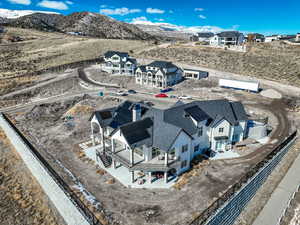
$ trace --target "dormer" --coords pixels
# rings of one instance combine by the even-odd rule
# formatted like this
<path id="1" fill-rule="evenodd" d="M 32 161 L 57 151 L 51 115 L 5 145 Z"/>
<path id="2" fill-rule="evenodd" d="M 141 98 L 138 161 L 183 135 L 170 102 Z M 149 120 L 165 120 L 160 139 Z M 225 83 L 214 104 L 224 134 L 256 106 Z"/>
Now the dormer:
<path id="1" fill-rule="evenodd" d="M 210 120 L 210 118 L 202 109 L 197 106 L 191 106 L 191 107 L 184 109 L 185 117 L 189 117 L 193 122 L 196 127 L 199 127 L 206 126 L 208 120 Z"/>

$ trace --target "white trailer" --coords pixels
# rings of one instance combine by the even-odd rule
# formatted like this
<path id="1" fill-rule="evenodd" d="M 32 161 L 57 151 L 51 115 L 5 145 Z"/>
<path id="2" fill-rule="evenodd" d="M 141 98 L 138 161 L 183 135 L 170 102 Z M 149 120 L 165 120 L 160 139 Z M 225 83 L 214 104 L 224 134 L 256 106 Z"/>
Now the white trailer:
<path id="1" fill-rule="evenodd" d="M 227 88 L 231 88 L 241 90 L 245 90 L 253 92 L 258 92 L 259 90 L 259 82 L 255 81 L 244 81 L 240 80 L 224 79 L 219 79 L 219 86 L 222 87 Z"/>

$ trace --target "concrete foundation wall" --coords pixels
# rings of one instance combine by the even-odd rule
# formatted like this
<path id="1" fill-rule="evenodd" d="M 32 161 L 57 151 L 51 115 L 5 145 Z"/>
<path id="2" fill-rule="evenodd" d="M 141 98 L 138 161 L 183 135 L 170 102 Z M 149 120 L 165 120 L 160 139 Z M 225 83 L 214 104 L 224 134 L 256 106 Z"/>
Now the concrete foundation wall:
<path id="1" fill-rule="evenodd" d="M 79 210 L 67 195 L 61 188 L 54 180 L 46 169 L 32 152 L 27 144 L 23 140 L 10 124 L 5 119 L 1 113 L 0 116 L 0 126 L 4 131 L 10 141 L 32 174 L 36 179 L 41 186 L 44 191 L 57 209 L 68 225 L 91 225 L 86 218 Z"/>

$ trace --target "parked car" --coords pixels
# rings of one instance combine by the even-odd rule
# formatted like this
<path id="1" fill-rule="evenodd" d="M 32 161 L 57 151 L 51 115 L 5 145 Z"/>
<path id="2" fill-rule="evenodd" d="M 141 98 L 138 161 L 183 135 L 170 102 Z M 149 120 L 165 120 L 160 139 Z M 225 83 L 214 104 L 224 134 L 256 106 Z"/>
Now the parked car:
<path id="1" fill-rule="evenodd" d="M 123 91 L 118 91 L 116 94 L 119 96 L 126 96 L 127 94 Z"/>
<path id="2" fill-rule="evenodd" d="M 171 88 L 167 88 L 165 89 L 161 89 L 160 92 L 162 93 L 164 93 L 169 92 L 174 90 Z"/>
<path id="3" fill-rule="evenodd" d="M 178 96 L 178 99 L 187 100 L 193 99 L 192 98 L 192 97 L 184 95 L 180 96 Z"/>
<path id="4" fill-rule="evenodd" d="M 156 94 L 155 97 L 158 98 L 166 98 L 169 96 L 163 93 L 159 93 L 161 94 Z"/>
<path id="5" fill-rule="evenodd" d="M 155 106 L 153 105 L 155 104 L 150 101 L 146 101 L 143 103 L 150 107 Z"/>
<path id="6" fill-rule="evenodd" d="M 138 93 L 134 90 L 131 89 L 127 91 L 129 94 L 134 94 Z"/>

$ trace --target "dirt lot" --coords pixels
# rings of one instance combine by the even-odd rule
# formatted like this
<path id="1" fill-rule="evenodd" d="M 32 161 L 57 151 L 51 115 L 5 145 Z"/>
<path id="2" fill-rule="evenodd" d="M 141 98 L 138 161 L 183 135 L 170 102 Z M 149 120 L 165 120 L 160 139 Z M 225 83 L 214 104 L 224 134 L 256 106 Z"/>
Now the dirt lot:
<path id="1" fill-rule="evenodd" d="M 23 41 L 14 43 L 0 44 L 0 78 L 6 78 L 13 77 L 59 65 L 90 59 L 96 58 L 102 55 L 106 50 L 116 50 L 132 52 L 138 51 L 152 45 L 149 43 L 144 41 L 118 40 L 87 38 L 78 37 L 65 35 L 57 33 L 46 33 L 33 30 L 29 30 L 16 28 L 9 28 L 6 35 L 13 35 L 21 37 L 25 40 Z M 37 79 L 37 77 L 23 76 L 22 78 L 18 78 L 6 80 L 1 80 L 0 86 L 1 88 L 0 94 L 10 91 L 17 86 L 27 85 L 30 84 Z"/>
<path id="2" fill-rule="evenodd" d="M 88 120 L 92 110 L 108 107 L 119 103 L 108 97 L 104 98 L 98 97 L 86 97 L 50 104 L 46 104 L 22 111 L 23 112 L 11 115 L 17 120 L 17 125 L 32 141 L 62 176 L 64 176 L 71 186 L 75 186 L 68 173 L 55 160 L 59 160 L 63 166 L 72 172 L 89 192 L 100 202 L 102 212 L 109 223 L 116 224 L 184 224 L 189 221 L 207 207 L 220 193 L 224 191 L 241 176 L 252 166 L 260 160 L 274 145 L 265 148 L 264 151 L 258 151 L 253 154 L 238 159 L 226 160 L 217 160 L 211 161 L 205 166 L 197 172 L 190 173 L 186 177 L 187 184 L 180 190 L 173 189 L 167 190 L 145 190 L 124 188 L 120 183 L 107 184 L 111 177 L 109 174 L 97 173 L 97 168 L 91 163 L 81 160 L 78 153 L 78 144 L 88 140 L 90 133 L 90 127 Z M 61 119 L 70 114 L 74 116 L 74 120 L 64 123 Z M 260 97 L 251 101 L 242 95 L 243 101 L 254 104 L 258 101 L 262 101 Z M 272 101 L 266 99 L 265 107 L 272 107 Z M 278 139 L 281 134 L 283 136 L 287 133 L 278 133 L 274 132 L 274 138 Z M 279 119 L 279 123 L 286 122 Z M 282 129 L 287 132 L 289 129 Z"/>
<path id="3" fill-rule="evenodd" d="M 0 166 L 0 224 L 3 225 L 57 225 L 63 225 L 64 223 L 62 219 L 47 198 L 40 187 L 27 169 L 25 165 L 11 146 L 8 140 L 5 136 L 2 130 L 0 130 L 0 147 L 1 151 Z"/>
<path id="4" fill-rule="evenodd" d="M 201 66 L 226 72 L 230 72 L 238 74 L 278 81 L 296 86 L 300 86 L 300 46 L 292 46 L 282 42 L 274 42 L 270 43 L 263 43 L 252 45 L 246 53 L 241 53 L 208 47 L 202 47 L 198 46 L 194 47 L 188 47 L 183 45 L 173 46 L 166 48 L 157 49 L 143 52 L 139 56 L 147 58 L 157 58 Z"/>

